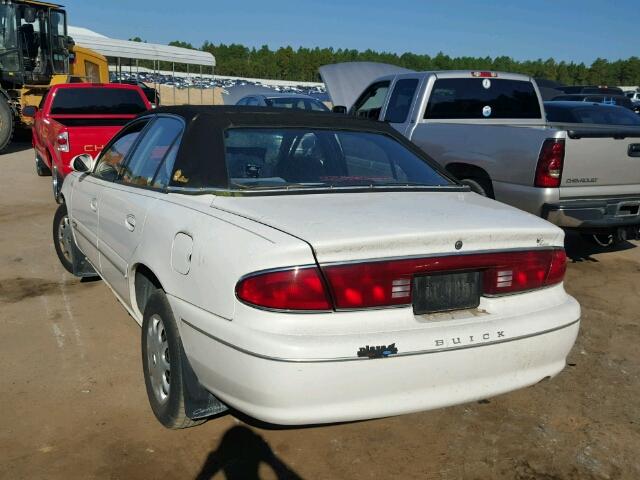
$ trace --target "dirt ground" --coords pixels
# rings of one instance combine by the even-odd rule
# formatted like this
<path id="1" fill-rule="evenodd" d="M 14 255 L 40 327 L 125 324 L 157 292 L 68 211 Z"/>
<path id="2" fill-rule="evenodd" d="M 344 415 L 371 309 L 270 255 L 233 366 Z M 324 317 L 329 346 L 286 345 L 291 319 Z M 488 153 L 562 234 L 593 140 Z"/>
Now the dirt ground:
<path id="1" fill-rule="evenodd" d="M 187 430 L 167 431 L 156 421 L 148 405 L 141 370 L 139 328 L 101 281 L 81 282 L 66 273 L 58 263 L 51 240 L 51 221 L 54 210 L 50 179 L 36 177 L 32 151 L 27 143 L 0 157 L 4 179 L 0 188 L 0 405 L 3 419 L 0 429 L 0 479 L 124 478 L 128 479 L 231 478 L 377 479 L 382 478 L 460 479 L 639 479 L 640 475 L 640 252 L 637 243 L 628 243 L 616 252 L 599 252 L 571 236 L 567 248 L 573 260 L 568 269 L 567 288 L 580 302 L 583 310 L 581 333 L 564 372 L 543 384 L 481 402 L 400 417 L 331 426 L 280 429 L 269 428 L 228 415 Z"/>

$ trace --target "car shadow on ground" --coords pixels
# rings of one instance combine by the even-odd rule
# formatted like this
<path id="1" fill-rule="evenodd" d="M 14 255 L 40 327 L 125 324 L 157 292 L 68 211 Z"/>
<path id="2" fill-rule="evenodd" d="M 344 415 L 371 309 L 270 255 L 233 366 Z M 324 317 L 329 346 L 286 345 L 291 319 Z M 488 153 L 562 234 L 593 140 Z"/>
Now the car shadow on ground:
<path id="1" fill-rule="evenodd" d="M 565 240 L 565 248 L 568 258 L 573 262 L 582 262 L 586 261 L 591 262 L 598 262 L 598 260 L 592 256 L 596 254 L 615 252 L 637 248 L 637 246 L 628 241 L 623 241 L 609 247 L 602 247 L 590 242 L 574 232 L 567 232 Z"/>
<path id="2" fill-rule="evenodd" d="M 262 464 L 271 469 L 277 480 L 301 480 L 300 476 L 280 459 L 276 455 L 266 441 L 259 435 L 246 426 L 234 426 L 225 433 L 217 449 L 210 452 L 195 480 L 208 480 L 223 471 L 227 480 L 260 480 L 260 468 Z"/>

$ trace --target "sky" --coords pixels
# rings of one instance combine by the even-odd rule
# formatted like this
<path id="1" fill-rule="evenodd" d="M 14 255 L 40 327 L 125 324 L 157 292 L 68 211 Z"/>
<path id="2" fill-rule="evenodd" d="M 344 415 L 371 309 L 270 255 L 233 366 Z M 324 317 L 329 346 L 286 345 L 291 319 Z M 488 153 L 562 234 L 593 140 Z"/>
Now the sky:
<path id="1" fill-rule="evenodd" d="M 213 43 L 236 43 L 258 47 L 265 44 L 272 48 L 289 45 L 293 47 L 327 47 L 385 51 L 397 53 L 409 52 L 434 55 L 441 51 L 451 56 L 509 56 L 519 60 L 544 58 L 590 63 L 598 57 L 614 60 L 640 55 L 640 2 L 636 0 L 511 0 L 421 0 L 386 1 L 376 0 L 326 0 L 322 1 L 236 0 L 219 1 L 187 0 L 179 1 L 159 0 L 61 0 L 67 7 L 69 24 L 88 28 L 111 37 L 125 39 L 138 36 L 149 42 L 165 44 L 173 40 L 183 40 L 199 47 L 207 40 Z"/>

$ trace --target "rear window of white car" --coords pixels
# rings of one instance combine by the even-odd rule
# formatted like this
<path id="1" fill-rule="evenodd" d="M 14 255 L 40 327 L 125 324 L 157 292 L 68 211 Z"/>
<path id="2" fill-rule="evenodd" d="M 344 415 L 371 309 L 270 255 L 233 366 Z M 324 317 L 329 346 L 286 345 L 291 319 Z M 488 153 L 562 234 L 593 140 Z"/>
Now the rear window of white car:
<path id="1" fill-rule="evenodd" d="M 225 131 L 225 158 L 230 187 L 237 189 L 266 188 L 321 188 L 375 186 L 439 186 L 452 185 L 449 181 L 422 158 L 391 137 L 378 133 L 323 129 L 287 128 L 232 128 Z"/>
<path id="2" fill-rule="evenodd" d="M 92 88 L 67 88 L 57 90 L 51 108 L 51 114 L 97 115 L 137 114 L 148 110 L 138 90 L 130 89 L 90 87 Z"/>
<path id="3" fill-rule="evenodd" d="M 424 116 L 425 119 L 538 119 L 542 117 L 538 98 L 532 82 L 494 78 L 454 78 L 450 79 L 437 79 L 434 84 Z"/>

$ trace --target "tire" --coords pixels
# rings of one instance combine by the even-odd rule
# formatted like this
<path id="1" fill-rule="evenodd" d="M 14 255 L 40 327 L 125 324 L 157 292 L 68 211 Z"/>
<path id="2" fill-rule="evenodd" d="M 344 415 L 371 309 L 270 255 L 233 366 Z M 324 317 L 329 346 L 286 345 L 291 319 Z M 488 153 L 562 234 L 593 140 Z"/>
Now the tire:
<path id="1" fill-rule="evenodd" d="M 36 152 L 35 159 L 36 172 L 38 176 L 51 176 L 52 174 L 51 170 L 49 168 Z"/>
<path id="2" fill-rule="evenodd" d="M 490 194 L 490 188 L 484 180 L 480 179 L 469 178 L 459 179 L 460 184 L 466 185 L 470 187 L 472 191 L 486 197 L 492 198 Z"/>
<path id="3" fill-rule="evenodd" d="M 69 221 L 66 204 L 61 204 L 56 211 L 53 220 L 53 238 L 55 250 L 61 264 L 69 273 L 73 273 L 72 252 L 72 246 L 67 242 L 73 241 L 71 236 L 66 236 L 65 234 L 66 230 L 71 228 Z"/>
<path id="4" fill-rule="evenodd" d="M 13 137 L 15 126 L 15 121 L 13 113 L 5 97 L 0 93 L 0 153 L 3 153 L 10 144 Z"/>
<path id="5" fill-rule="evenodd" d="M 170 429 L 179 429 L 186 428 L 204 423 L 207 419 L 191 420 L 185 413 L 185 397 L 184 384 L 182 376 L 183 368 L 182 348 L 180 336 L 170 305 L 164 291 L 159 289 L 154 291 L 149 298 L 144 309 L 141 337 L 142 363 L 147 394 L 152 411 L 160 423 Z"/>

